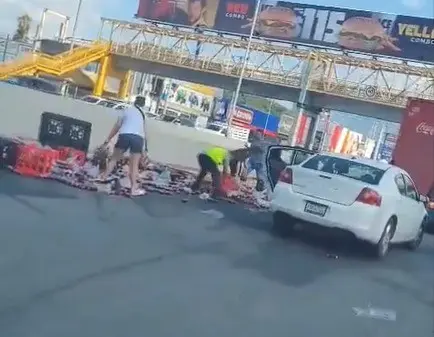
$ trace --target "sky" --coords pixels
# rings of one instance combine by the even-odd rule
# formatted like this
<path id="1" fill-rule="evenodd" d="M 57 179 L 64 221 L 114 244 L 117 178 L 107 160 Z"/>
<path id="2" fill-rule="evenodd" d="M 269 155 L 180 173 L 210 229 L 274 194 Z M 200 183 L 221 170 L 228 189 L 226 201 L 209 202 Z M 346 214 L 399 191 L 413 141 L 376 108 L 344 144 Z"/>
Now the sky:
<path id="1" fill-rule="evenodd" d="M 33 18 L 32 32 L 34 32 L 45 7 L 71 17 L 74 22 L 79 0 L 0 0 L 0 35 L 13 34 L 16 27 L 16 17 L 27 13 Z M 83 0 L 77 28 L 77 36 L 85 38 L 93 38 L 97 36 L 99 30 L 101 17 L 105 17 L 126 20 L 132 20 L 134 15 L 137 11 L 139 0 Z M 370 0 L 318 0 L 312 1 L 294 0 L 294 2 L 349 8 L 424 17 L 434 17 L 434 0 L 390 0 L 386 1 Z M 372 127 L 373 122 L 368 120 L 364 122 L 358 116 L 350 117 L 346 114 L 335 113 L 334 118 L 356 131 L 366 134 Z M 46 21 L 46 25 L 44 29 L 44 37 L 53 37 L 58 30 L 61 20 L 54 16 L 49 16 Z M 73 23 L 70 23 L 69 34 L 70 36 Z"/>

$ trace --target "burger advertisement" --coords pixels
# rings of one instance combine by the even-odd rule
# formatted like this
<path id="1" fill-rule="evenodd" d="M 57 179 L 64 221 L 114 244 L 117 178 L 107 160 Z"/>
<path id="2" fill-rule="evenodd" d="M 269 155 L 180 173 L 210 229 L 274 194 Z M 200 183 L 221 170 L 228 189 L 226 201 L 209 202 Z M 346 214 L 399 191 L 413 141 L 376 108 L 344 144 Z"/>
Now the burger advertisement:
<path id="1" fill-rule="evenodd" d="M 424 62 L 434 62 L 434 18 L 422 18 L 348 9 L 302 4 L 283 1 L 262 0 L 255 27 L 253 27 L 256 0 L 141 0 L 137 17 L 144 19 L 168 22 L 175 25 L 200 26 L 206 29 L 214 30 L 240 35 L 249 35 L 253 28 L 254 35 L 272 40 L 296 43 L 300 44 L 389 56 Z M 180 9 L 184 16 L 181 21 L 178 11 L 171 9 Z M 160 12 L 169 15 L 158 17 Z M 156 10 L 157 6 L 166 10 Z"/>

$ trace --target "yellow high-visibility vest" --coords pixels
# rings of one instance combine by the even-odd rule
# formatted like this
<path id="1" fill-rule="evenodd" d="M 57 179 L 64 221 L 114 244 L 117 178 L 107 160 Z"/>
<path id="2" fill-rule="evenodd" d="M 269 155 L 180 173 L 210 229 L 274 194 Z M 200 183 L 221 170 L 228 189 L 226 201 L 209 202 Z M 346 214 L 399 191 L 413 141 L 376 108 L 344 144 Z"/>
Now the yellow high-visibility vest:
<path id="1" fill-rule="evenodd" d="M 211 158 L 215 163 L 217 166 L 223 165 L 224 161 L 228 154 L 228 150 L 225 149 L 220 147 L 213 147 L 205 152 L 205 154 Z"/>

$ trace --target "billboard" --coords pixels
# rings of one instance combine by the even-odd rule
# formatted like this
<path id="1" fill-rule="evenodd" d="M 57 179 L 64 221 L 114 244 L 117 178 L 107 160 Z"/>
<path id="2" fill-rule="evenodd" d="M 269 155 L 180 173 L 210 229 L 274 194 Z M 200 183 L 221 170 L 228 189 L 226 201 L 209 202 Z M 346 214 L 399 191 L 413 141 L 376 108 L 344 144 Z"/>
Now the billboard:
<path id="1" fill-rule="evenodd" d="M 216 101 L 216 103 L 214 107 L 214 111 L 212 115 L 213 119 L 219 122 L 226 122 L 227 117 L 227 113 L 229 109 L 230 101 L 226 99 L 221 99 Z"/>
<path id="2" fill-rule="evenodd" d="M 434 62 L 434 54 L 432 50 L 434 43 L 434 18 L 423 18 L 340 8 L 302 4 L 283 1 L 271 1 L 265 0 L 261 6 L 255 30 L 257 35 L 267 38 L 323 47 L 334 48 L 380 55 L 391 56 L 419 61 Z M 248 35 L 251 29 L 256 1 L 252 0 L 140 0 L 137 17 L 150 20 L 166 22 L 171 24 L 195 27 L 200 27 L 243 35 Z"/>
<path id="3" fill-rule="evenodd" d="M 216 102 L 212 116 L 215 121 L 226 123 L 228 118 L 232 118 L 232 123 L 235 125 L 252 129 L 263 130 L 269 134 L 274 134 L 277 132 L 279 123 L 279 118 L 275 116 L 247 106 L 238 105 L 232 115 L 229 114 L 231 108 L 230 104 L 230 100 L 223 98 Z"/>
<path id="4" fill-rule="evenodd" d="M 167 101 L 167 108 L 184 113 L 198 115 L 204 115 L 209 116 L 213 110 L 213 106 L 214 94 L 210 88 L 193 84 L 172 82 L 167 92 L 163 95 L 162 99 Z"/>
<path id="5" fill-rule="evenodd" d="M 280 118 L 278 126 L 277 133 L 283 135 L 288 136 L 292 133 L 295 120 L 296 119 L 292 116 L 284 114 L 285 115 L 281 115 Z"/>
<path id="6" fill-rule="evenodd" d="M 239 124 L 249 126 L 252 124 L 253 120 L 254 112 L 249 108 L 238 106 L 236 106 L 230 117 L 233 124 Z"/>
<path id="7" fill-rule="evenodd" d="M 296 131 L 295 144 L 297 146 L 305 146 L 306 144 L 307 139 L 309 131 L 312 121 L 312 117 L 307 116 L 306 114 L 302 114 L 299 118 L 300 118 L 298 128 Z"/>

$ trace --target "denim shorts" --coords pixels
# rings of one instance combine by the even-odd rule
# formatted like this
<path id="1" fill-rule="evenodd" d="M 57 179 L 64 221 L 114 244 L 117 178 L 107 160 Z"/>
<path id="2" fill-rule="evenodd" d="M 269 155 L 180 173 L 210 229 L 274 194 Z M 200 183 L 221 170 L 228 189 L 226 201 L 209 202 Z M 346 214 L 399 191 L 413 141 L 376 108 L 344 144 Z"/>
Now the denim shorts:
<path id="1" fill-rule="evenodd" d="M 144 140 L 144 138 L 138 135 L 134 134 L 120 134 L 118 137 L 117 143 L 115 144 L 115 148 L 121 150 L 122 152 L 126 152 L 128 151 L 133 154 L 138 154 L 143 152 Z"/>

